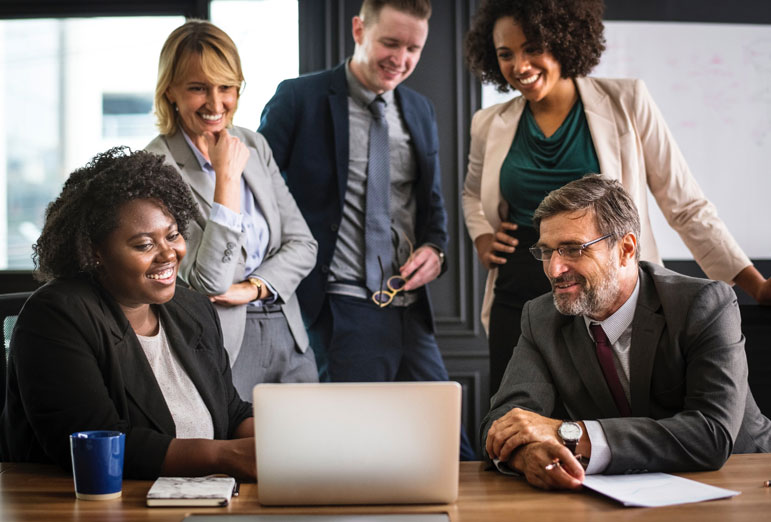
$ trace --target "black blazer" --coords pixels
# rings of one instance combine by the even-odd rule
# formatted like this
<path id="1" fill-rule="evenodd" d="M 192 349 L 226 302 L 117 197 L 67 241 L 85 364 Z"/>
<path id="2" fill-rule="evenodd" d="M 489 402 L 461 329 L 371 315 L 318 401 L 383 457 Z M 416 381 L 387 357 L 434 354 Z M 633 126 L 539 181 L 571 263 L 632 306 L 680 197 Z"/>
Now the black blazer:
<path id="1" fill-rule="evenodd" d="M 87 279 L 52 280 L 33 294 L 22 309 L 12 336 L 6 404 L 0 422 L 0 453 L 3 461 L 54 462 L 71 470 L 68 434 L 83 430 L 117 430 L 126 433 L 124 472 L 126 478 L 152 479 L 158 476 L 169 444 L 175 436 L 175 426 L 158 384 L 134 332 L 119 306 L 101 286 Z M 156 307 L 172 348 L 201 395 L 212 416 L 215 439 L 228 439 L 243 420 L 251 416 L 251 404 L 240 400 L 233 386 L 228 358 L 222 344 L 221 330 L 215 311 L 207 298 L 193 291 L 178 286 L 173 300 Z"/>

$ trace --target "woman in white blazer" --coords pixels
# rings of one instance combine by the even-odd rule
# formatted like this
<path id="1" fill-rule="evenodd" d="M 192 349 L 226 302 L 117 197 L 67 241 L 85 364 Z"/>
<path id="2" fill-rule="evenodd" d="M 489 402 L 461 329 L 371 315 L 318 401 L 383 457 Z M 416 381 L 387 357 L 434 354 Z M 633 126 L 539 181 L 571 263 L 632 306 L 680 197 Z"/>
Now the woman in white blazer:
<path id="1" fill-rule="evenodd" d="M 602 15 L 604 8 L 602 0 L 565 0 L 558 2 L 535 0 L 488 0 L 479 8 L 465 42 L 468 65 L 482 81 L 495 84 L 499 91 L 519 90 L 520 97 L 476 112 L 472 121 L 469 161 L 462 199 L 466 224 L 482 264 L 489 269 L 481 317 L 489 336 L 491 393 L 496 391 L 520 334 L 521 309 L 526 301 L 552 289 L 540 262 L 532 258 L 527 249 L 539 239 L 532 225 L 532 212 L 547 193 L 572 180 L 595 171 L 620 180 L 639 208 L 642 228 L 640 243 L 642 260 L 662 263 L 651 230 L 647 204 L 647 188 L 652 193 L 668 222 L 679 234 L 705 273 L 712 278 L 736 283 L 761 303 L 771 302 L 771 284 L 763 278 L 733 238 L 697 184 L 660 113 L 642 81 L 586 78 L 604 50 Z"/>
<path id="2" fill-rule="evenodd" d="M 177 169 L 188 184 L 201 213 L 190 225 L 187 256 L 180 266 L 180 277 L 193 288 L 209 296 L 217 311 L 223 328 L 224 343 L 232 365 L 233 381 L 241 397 L 250 401 L 253 385 L 262 382 L 310 382 L 319 380 L 315 361 L 303 323 L 295 291 L 300 282 L 315 265 L 317 245 L 279 171 L 266 140 L 255 132 L 231 125 L 243 79 L 239 56 L 235 45 L 225 33 L 208 21 L 190 21 L 171 32 L 161 51 L 155 98 L 155 110 L 161 134 L 147 146 L 147 150 L 164 155 L 168 163 Z"/>

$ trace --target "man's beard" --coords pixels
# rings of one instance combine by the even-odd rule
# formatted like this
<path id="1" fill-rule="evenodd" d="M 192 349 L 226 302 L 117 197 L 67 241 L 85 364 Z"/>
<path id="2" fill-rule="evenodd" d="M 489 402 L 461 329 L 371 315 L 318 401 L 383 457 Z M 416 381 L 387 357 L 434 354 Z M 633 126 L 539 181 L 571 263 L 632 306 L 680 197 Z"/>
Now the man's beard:
<path id="1" fill-rule="evenodd" d="M 554 305 L 560 313 L 566 315 L 583 315 L 591 317 L 599 316 L 610 307 L 617 297 L 620 287 L 618 279 L 619 268 L 610 258 L 607 263 L 606 269 L 600 281 L 595 285 L 587 288 L 586 283 L 586 278 L 576 273 L 568 273 L 556 278 L 549 278 L 552 286 Z M 575 298 L 570 295 L 554 293 L 555 285 L 566 282 L 575 282 L 581 286 L 581 290 Z"/>

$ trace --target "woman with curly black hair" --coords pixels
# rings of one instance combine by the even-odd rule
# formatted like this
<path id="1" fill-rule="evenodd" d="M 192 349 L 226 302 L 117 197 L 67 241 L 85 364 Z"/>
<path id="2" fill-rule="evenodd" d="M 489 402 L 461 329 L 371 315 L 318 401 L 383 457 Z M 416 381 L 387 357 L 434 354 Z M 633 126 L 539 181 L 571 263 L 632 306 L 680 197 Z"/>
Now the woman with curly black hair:
<path id="1" fill-rule="evenodd" d="M 39 278 L 48 282 L 30 297 L 19 316 L 11 339 L 6 406 L 0 419 L 2 461 L 55 462 L 71 470 L 68 434 L 84 430 L 115 430 L 126 434 L 124 476 L 148 479 L 163 475 L 187 476 L 226 473 L 245 478 L 256 478 L 251 406 L 240 399 L 234 387 L 216 313 L 208 299 L 194 291 L 175 286 L 178 270 L 187 248 L 183 235 L 197 209 L 182 178 L 157 155 L 116 148 L 95 157 L 88 165 L 71 174 L 58 198 L 48 207 L 43 231 L 33 250 Z"/>
<path id="2" fill-rule="evenodd" d="M 642 81 L 631 79 L 599 79 L 587 77 L 605 49 L 602 18 L 604 7 L 602 0 L 488 0 L 481 6 L 465 39 L 465 52 L 470 69 L 484 82 L 494 84 L 499 91 L 518 90 L 520 97 L 476 112 L 472 122 L 468 172 L 463 191 L 463 205 L 466 223 L 481 262 L 489 271 L 481 319 L 489 333 L 491 392 L 496 391 L 520 333 L 521 308 L 526 301 L 550 290 L 549 280 L 543 275 L 543 264 L 533 259 L 527 249 L 539 240 L 532 223 L 533 211 L 549 192 L 589 173 L 600 173 L 620 180 L 635 202 L 641 215 L 641 259 L 661 263 L 649 220 L 647 194 L 649 188 L 670 225 L 678 232 L 708 277 L 738 284 L 760 303 L 771 303 L 771 283 L 765 280 L 738 245 L 696 183 L 665 122 Z"/>

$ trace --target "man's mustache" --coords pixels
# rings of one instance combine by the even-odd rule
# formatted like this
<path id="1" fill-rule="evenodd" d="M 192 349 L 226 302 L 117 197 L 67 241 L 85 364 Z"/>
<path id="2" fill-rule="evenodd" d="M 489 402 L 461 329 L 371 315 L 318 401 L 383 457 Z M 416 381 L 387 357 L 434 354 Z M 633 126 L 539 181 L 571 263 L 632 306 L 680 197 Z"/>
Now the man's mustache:
<path id="1" fill-rule="evenodd" d="M 573 273 L 565 273 L 556 278 L 549 277 L 550 282 L 553 288 L 559 284 L 572 283 L 576 283 L 582 285 L 586 282 L 586 278 L 579 274 Z"/>

